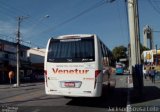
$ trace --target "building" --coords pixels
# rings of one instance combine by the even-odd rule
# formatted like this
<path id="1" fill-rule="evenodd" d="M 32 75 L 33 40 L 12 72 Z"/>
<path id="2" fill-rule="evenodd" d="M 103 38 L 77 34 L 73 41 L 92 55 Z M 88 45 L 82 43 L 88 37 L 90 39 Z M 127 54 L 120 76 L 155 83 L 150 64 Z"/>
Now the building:
<path id="1" fill-rule="evenodd" d="M 143 51 L 142 56 L 141 54 L 142 59 L 144 62 L 145 63 L 150 63 L 156 65 L 160 65 L 160 50 L 153 49 L 151 50 Z"/>
<path id="2" fill-rule="evenodd" d="M 38 81 L 45 79 L 44 78 L 44 63 L 45 49 L 33 48 L 32 48 L 27 51 L 27 55 L 31 63 L 32 73 L 31 79 L 32 78 L 31 80 Z"/>
<path id="3" fill-rule="evenodd" d="M 5 40 L 0 39 L 0 83 L 7 83 L 9 82 L 8 73 L 8 72 L 12 70 L 15 74 L 15 75 L 12 80 L 13 80 L 14 83 L 16 81 L 16 77 L 17 63 L 17 58 L 16 54 L 17 50 L 16 43 L 7 41 Z M 31 65 L 31 63 L 27 56 L 27 50 L 31 48 L 28 47 L 23 45 L 20 45 L 20 80 L 24 80 L 22 79 L 26 76 L 24 75 L 28 75 L 31 70 L 30 63 Z"/>
<path id="4" fill-rule="evenodd" d="M 44 79 L 44 63 L 45 49 L 34 48 L 30 48 L 30 47 L 24 45 L 20 45 L 20 65 L 19 72 L 20 82 L 33 81 L 39 81 Z M 16 83 L 17 64 L 17 44 L 14 42 L 12 42 L 5 40 L 0 39 L 0 84 L 3 83 L 9 83 L 9 78 L 8 74 L 11 70 L 13 71 L 15 75 L 12 80 L 12 83 Z"/>

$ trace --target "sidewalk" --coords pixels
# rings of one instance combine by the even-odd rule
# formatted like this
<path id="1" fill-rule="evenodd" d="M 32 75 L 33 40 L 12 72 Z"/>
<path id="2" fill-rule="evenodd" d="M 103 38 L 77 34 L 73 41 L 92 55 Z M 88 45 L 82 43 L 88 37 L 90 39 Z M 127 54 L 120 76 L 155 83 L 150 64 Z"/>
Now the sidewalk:
<path id="1" fill-rule="evenodd" d="M 159 106 L 160 105 L 160 80 L 156 80 L 155 85 L 148 77 L 147 79 L 143 78 L 143 82 L 144 86 L 141 90 L 143 91 L 141 92 L 137 91 L 133 89 L 133 87 L 130 88 L 130 104 L 136 106 L 154 106 L 152 105 L 157 106 L 155 105 Z M 159 103 L 157 103 L 158 101 Z M 132 78 L 131 79 L 132 81 Z"/>
<path id="2" fill-rule="evenodd" d="M 153 83 L 152 82 L 149 78 L 145 79 L 144 77 L 143 82 L 144 80 L 144 84 L 145 88 L 147 86 L 154 86 L 160 89 L 160 79 L 158 80 L 159 79 L 155 80 L 155 84 Z"/>
<path id="3" fill-rule="evenodd" d="M 24 83 L 20 84 L 20 87 L 24 87 L 33 86 L 44 84 L 44 82 L 35 82 L 31 83 Z M 4 89 L 13 88 L 17 88 L 16 85 L 17 84 L 0 84 L 0 89 Z"/>

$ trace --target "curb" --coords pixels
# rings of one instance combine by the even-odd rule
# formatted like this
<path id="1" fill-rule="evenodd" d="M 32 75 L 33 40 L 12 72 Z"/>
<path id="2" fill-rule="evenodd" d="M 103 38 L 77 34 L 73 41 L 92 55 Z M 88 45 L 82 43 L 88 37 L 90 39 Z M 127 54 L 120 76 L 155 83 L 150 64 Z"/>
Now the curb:
<path id="1" fill-rule="evenodd" d="M 40 82 L 36 83 L 27 83 L 25 84 L 26 83 L 22 84 L 19 85 L 21 86 L 17 87 L 17 84 L 12 84 L 0 85 L 0 89 L 7 89 L 12 88 L 26 87 L 31 86 L 42 85 L 43 83 L 44 82 Z"/>

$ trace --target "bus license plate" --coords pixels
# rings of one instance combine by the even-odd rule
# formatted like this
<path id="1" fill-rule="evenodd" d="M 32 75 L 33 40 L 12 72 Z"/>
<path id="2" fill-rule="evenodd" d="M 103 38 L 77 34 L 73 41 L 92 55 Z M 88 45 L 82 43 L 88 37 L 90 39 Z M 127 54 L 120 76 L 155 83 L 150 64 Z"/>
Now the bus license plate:
<path id="1" fill-rule="evenodd" d="M 73 82 L 65 82 L 64 85 L 66 87 L 75 87 L 75 83 Z"/>

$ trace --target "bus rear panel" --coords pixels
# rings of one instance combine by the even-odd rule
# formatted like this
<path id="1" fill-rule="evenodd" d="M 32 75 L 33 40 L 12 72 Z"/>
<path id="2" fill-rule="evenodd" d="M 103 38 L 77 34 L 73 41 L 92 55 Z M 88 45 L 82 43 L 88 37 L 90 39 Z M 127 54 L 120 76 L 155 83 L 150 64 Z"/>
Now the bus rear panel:
<path id="1" fill-rule="evenodd" d="M 69 96 L 85 96 L 89 97 L 100 96 L 101 94 L 101 90 L 95 88 L 100 85 L 102 84 L 98 82 L 96 78 L 102 72 L 98 72 L 95 59 L 95 40 L 94 36 L 90 36 L 90 37 L 83 38 L 79 37 L 75 37 L 58 39 L 51 39 L 48 45 L 48 49 L 46 57 L 45 73 L 46 89 L 46 94 L 56 95 Z"/>

